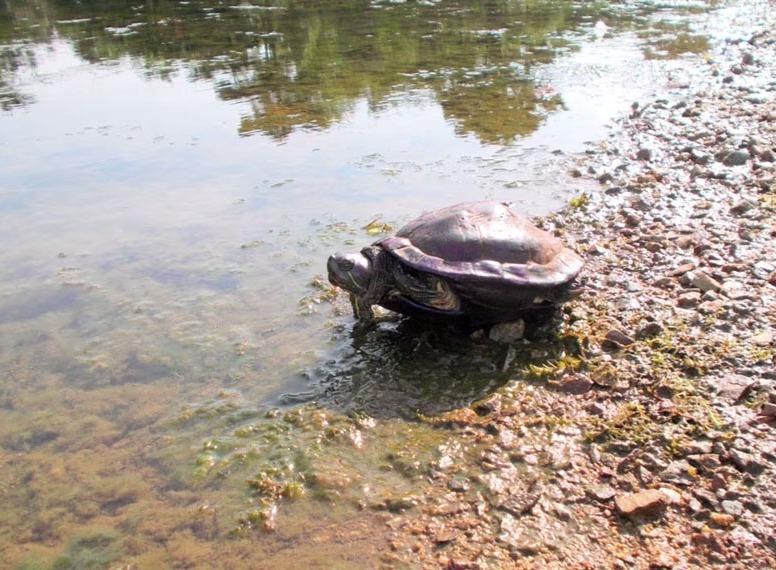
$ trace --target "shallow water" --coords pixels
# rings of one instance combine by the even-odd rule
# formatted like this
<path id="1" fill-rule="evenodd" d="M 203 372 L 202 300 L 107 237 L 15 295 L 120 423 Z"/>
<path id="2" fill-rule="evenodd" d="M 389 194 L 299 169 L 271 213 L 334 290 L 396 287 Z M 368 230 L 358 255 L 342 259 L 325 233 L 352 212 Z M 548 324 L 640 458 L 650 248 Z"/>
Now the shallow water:
<path id="1" fill-rule="evenodd" d="M 705 16 L 706 4 L 534 2 L 340 2 L 324 8 L 316 2 L 215 3 L 35 2 L 11 0 L 0 7 L 0 305 L 0 460 L 5 477 L 1 485 L 0 561 L 17 568 L 189 567 L 352 567 L 377 554 L 381 521 L 356 507 L 373 493 L 410 493 L 418 481 L 396 468 L 398 448 L 428 461 L 446 436 L 411 419 L 452 409 L 487 395 L 516 374 L 504 349 L 389 320 L 365 339 L 352 339 L 348 302 L 324 285 L 325 260 L 332 251 L 360 247 L 376 238 L 365 229 L 374 219 L 395 229 L 420 212 L 460 201 L 489 198 L 512 201 L 529 216 L 547 212 L 588 188 L 568 175 L 570 158 L 604 135 L 606 122 L 667 79 L 653 61 L 707 48 L 690 23 Z M 298 484 L 307 497 L 285 506 Z"/>

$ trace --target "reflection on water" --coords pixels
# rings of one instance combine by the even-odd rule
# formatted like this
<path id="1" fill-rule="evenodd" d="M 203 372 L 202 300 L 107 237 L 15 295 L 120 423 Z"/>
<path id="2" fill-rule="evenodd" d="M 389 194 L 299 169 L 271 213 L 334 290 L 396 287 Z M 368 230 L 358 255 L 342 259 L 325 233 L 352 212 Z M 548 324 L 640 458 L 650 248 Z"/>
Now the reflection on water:
<path id="1" fill-rule="evenodd" d="M 0 5 L 0 405 L 0 565 L 11 568 L 362 567 L 378 557 L 382 524 L 357 505 L 416 490 L 423 477 L 414 467 L 432 459 L 447 435 L 412 419 L 469 405 L 515 377 L 521 369 L 503 347 L 395 321 L 354 342 L 347 300 L 321 285 L 328 254 L 364 245 L 375 238 L 363 229 L 373 219 L 397 228 L 420 212 L 467 199 L 508 199 L 529 215 L 549 210 L 585 188 L 567 176 L 569 156 L 604 135 L 605 122 L 662 79 L 650 61 L 707 49 L 690 16 L 705 4 L 575 3 L 567 0 L 470 2 L 261 1 L 226 4 L 205 0 L 170 2 L 8 0 Z"/>

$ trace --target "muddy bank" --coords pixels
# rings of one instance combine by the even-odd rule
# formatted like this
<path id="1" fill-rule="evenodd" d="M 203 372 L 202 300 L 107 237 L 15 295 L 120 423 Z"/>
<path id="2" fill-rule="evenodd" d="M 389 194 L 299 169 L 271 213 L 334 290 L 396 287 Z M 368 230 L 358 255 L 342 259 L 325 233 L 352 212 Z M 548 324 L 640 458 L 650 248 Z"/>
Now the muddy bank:
<path id="1" fill-rule="evenodd" d="M 767 4 L 756 4 L 740 9 L 726 36 L 706 58 L 689 62 L 669 79 L 664 95 L 634 103 L 630 115 L 619 120 L 610 136 L 577 160 L 576 175 L 599 180 L 601 192 L 576 198 L 565 211 L 543 219 L 543 225 L 571 242 L 587 259 L 585 296 L 566 307 L 556 348 L 518 346 L 516 351 L 535 350 L 538 357 L 521 378 L 474 406 L 427 420 L 452 435 L 409 498 L 371 507 L 382 510 L 391 538 L 381 563 L 390 568 L 764 568 L 776 566 L 776 359 L 774 332 L 776 321 L 776 135 L 776 36 Z"/>

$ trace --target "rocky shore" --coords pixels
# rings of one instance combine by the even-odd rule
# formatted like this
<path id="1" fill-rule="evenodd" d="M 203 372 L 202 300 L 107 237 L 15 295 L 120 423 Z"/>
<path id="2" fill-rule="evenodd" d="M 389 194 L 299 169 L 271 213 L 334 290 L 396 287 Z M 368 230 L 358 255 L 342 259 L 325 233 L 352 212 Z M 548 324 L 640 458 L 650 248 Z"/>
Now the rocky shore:
<path id="1" fill-rule="evenodd" d="M 583 296 L 565 307 L 559 342 L 515 347 L 536 356 L 522 378 L 472 407 L 427 420 L 452 433 L 416 495 L 381 506 L 391 538 L 382 559 L 385 567 L 468 569 L 513 568 L 776 568 L 776 121 L 776 32 L 766 6 L 765 18 L 749 24 L 747 35 L 720 43 L 706 59 L 689 63 L 659 98 L 634 103 L 630 115 L 619 120 L 611 135 L 577 161 L 575 175 L 599 181 L 602 190 L 575 198 L 566 210 L 541 221 L 587 257 Z"/>

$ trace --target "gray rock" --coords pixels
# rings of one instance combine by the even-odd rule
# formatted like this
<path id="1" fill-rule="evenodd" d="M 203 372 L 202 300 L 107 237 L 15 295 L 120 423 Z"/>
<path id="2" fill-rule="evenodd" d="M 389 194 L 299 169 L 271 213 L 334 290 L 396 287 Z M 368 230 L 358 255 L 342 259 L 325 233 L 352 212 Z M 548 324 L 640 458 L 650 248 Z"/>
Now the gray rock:
<path id="1" fill-rule="evenodd" d="M 661 474 L 661 478 L 666 482 L 686 486 L 695 484 L 695 479 L 691 474 L 694 470 L 686 460 L 679 460 L 671 463 Z"/>
<path id="2" fill-rule="evenodd" d="M 590 493 L 593 497 L 599 501 L 604 502 L 609 500 L 615 497 L 616 493 L 615 489 L 611 485 L 605 484 L 601 484 L 593 488 Z"/>
<path id="3" fill-rule="evenodd" d="M 515 342 L 523 338 L 525 328 L 525 324 L 523 320 L 519 320 L 514 322 L 502 323 L 495 325 L 490 329 L 489 336 L 491 341 L 507 344 Z"/>
<path id="4" fill-rule="evenodd" d="M 722 284 L 721 293 L 731 300 L 739 300 L 749 298 L 754 294 L 751 287 L 747 287 L 744 283 L 736 280 L 727 280 Z"/>
<path id="5" fill-rule="evenodd" d="M 734 448 L 730 452 L 730 459 L 735 466 L 741 470 L 754 475 L 759 475 L 764 470 L 765 466 L 752 455 Z"/>
<path id="6" fill-rule="evenodd" d="M 656 322 L 652 322 L 645 325 L 639 328 L 636 334 L 636 339 L 641 340 L 645 339 L 652 338 L 659 335 L 664 331 L 663 326 Z"/>
<path id="7" fill-rule="evenodd" d="M 731 213 L 739 216 L 744 214 L 755 209 L 757 205 L 751 201 L 747 199 L 742 199 L 739 201 L 730 208 Z"/>
<path id="8" fill-rule="evenodd" d="M 651 161 L 653 156 L 653 152 L 650 148 L 642 147 L 637 151 L 636 158 L 642 161 Z"/>
<path id="9" fill-rule="evenodd" d="M 723 164 L 726 166 L 738 166 L 743 165 L 747 163 L 751 157 L 747 150 L 736 150 L 726 154 L 722 160 Z"/>
<path id="10" fill-rule="evenodd" d="M 733 516 L 738 518 L 742 515 L 744 511 L 744 507 L 739 501 L 731 500 L 723 500 L 720 505 L 722 509 L 725 513 Z"/>

